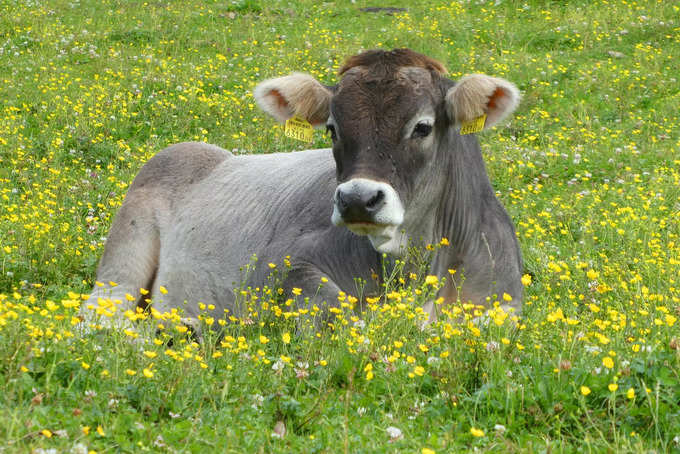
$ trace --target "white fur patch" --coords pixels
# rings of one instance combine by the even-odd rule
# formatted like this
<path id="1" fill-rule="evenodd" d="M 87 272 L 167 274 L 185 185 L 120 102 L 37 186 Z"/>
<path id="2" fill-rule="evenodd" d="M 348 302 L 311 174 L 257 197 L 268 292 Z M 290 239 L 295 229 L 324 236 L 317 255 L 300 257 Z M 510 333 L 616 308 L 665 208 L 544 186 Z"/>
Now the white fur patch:
<path id="1" fill-rule="evenodd" d="M 363 178 L 355 178 L 338 185 L 337 191 L 351 192 L 356 191 L 373 192 L 382 191 L 384 195 L 384 202 L 380 209 L 373 214 L 375 224 L 357 223 L 345 223 L 337 207 L 337 201 L 335 202 L 331 219 L 334 225 L 346 227 L 355 234 L 368 236 L 374 248 L 379 252 L 399 254 L 402 250 L 406 243 L 405 235 L 400 232 L 399 228 L 403 222 L 405 212 L 401 201 L 395 189 L 387 183 Z"/>

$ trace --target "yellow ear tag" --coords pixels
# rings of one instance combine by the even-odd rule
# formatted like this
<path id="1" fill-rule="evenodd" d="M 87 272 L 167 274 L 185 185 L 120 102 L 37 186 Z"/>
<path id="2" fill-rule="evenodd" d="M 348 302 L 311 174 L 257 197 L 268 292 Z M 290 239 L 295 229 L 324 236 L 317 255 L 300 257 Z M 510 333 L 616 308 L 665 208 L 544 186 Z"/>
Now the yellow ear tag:
<path id="1" fill-rule="evenodd" d="M 463 135 L 475 133 L 482 131 L 484 127 L 487 116 L 484 113 L 483 115 L 467 122 L 463 123 L 461 127 L 460 134 Z"/>
<path id="2" fill-rule="evenodd" d="M 285 125 L 284 134 L 288 137 L 305 142 L 313 142 L 313 128 L 309 122 L 299 117 L 295 116 L 285 121 Z"/>

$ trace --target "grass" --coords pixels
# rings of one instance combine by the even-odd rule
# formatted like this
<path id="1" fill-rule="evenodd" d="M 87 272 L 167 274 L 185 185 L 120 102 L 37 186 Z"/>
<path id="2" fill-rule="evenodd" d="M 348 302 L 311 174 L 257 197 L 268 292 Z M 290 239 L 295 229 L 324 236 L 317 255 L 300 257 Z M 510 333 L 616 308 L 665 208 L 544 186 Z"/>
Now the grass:
<path id="1" fill-rule="evenodd" d="M 679 6 L 671 1 L 628 1 L 424 2 L 402 14 L 362 13 L 359 8 L 383 3 L 250 1 L 34 1 L 0 1 L 0 438 L 6 452 L 93 451 L 366 452 L 671 451 L 680 449 L 680 255 Z M 210 334 L 200 346 L 176 328 L 139 343 L 123 332 L 80 336 L 76 324 L 77 307 L 91 288 L 108 227 L 139 167 L 164 146 L 189 139 L 215 143 L 236 152 L 265 153 L 303 148 L 256 108 L 250 91 L 260 79 L 302 70 L 331 85 L 345 56 L 373 47 L 409 47 L 443 61 L 454 77 L 479 71 L 513 80 L 523 92 L 523 102 L 510 123 L 480 136 L 493 184 L 515 222 L 531 281 L 518 330 L 498 313 L 487 327 L 445 320 L 428 332 L 417 329 L 420 303 L 435 290 L 424 274 L 395 276 L 381 299 L 357 315 L 350 294 L 335 329 L 316 333 L 299 322 L 304 315 L 276 297 L 276 283 L 258 293 L 265 305 L 255 316 L 225 325 L 225 338 Z M 204 323 L 218 330 L 220 316 L 205 308 Z M 318 132 L 313 146 L 326 147 L 329 140 Z"/>

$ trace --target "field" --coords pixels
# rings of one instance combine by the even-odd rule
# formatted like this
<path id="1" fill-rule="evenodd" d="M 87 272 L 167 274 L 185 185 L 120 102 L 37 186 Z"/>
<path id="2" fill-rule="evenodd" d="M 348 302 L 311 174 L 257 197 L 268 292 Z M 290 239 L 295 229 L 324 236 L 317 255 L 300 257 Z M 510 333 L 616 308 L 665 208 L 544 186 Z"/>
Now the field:
<path id="1" fill-rule="evenodd" d="M 680 4 L 672 1 L 424 1 L 403 11 L 360 11 L 365 6 L 396 6 L 388 3 L 261 0 L 212 1 L 0 0 L 0 452 L 462 452 L 680 452 Z M 265 153 L 305 148 L 255 107 L 251 90 L 261 79 L 303 70 L 332 85 L 345 57 L 372 48 L 409 47 L 444 62 L 453 78 L 479 71 L 515 82 L 524 100 L 510 121 L 478 136 L 493 184 L 516 224 L 526 266 L 525 308 L 518 322 L 497 314 L 485 325 L 454 317 L 420 331 L 421 304 L 441 285 L 421 273 L 388 276 L 383 296 L 358 313 L 355 295 L 340 295 L 343 309 L 333 328 L 316 332 L 297 321 L 304 317 L 291 301 L 280 301 L 274 279 L 246 318 L 225 323 L 206 306 L 203 323 L 215 332 L 197 344 L 182 326 L 138 337 L 131 331 L 82 335 L 77 314 L 92 286 L 108 228 L 136 172 L 150 157 L 169 144 L 190 140 L 211 142 L 237 153 Z M 329 147 L 330 139 L 317 130 L 313 147 Z"/>

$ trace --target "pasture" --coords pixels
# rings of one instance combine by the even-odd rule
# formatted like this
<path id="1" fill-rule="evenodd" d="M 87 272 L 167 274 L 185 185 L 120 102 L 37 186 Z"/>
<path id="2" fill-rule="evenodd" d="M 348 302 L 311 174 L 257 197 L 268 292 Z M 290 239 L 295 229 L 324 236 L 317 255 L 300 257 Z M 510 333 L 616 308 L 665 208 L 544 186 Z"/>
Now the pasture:
<path id="1" fill-rule="evenodd" d="M 666 1 L 424 1 L 405 10 L 361 10 L 391 3 L 236 0 L 217 1 L 0 0 L 0 452 L 437 452 L 671 452 L 680 448 L 680 4 Z M 191 140 L 214 143 L 237 154 L 300 150 L 309 145 L 284 137 L 283 128 L 256 108 L 251 89 L 263 79 L 301 70 L 330 85 L 346 56 L 374 47 L 408 47 L 442 61 L 454 80 L 467 73 L 484 73 L 513 81 L 522 92 L 522 102 L 510 120 L 479 136 L 491 181 L 516 225 L 525 263 L 525 306 L 518 321 L 495 313 L 485 325 L 461 319 L 453 308 L 431 328 L 421 331 L 422 305 L 443 282 L 399 266 L 385 278 L 384 292 L 357 311 L 360 295 L 342 294 L 333 327 L 316 331 L 296 305 L 305 295 L 281 299 L 278 284 L 286 272 L 286 261 L 272 265 L 271 280 L 261 289 L 242 289 L 249 316 L 226 321 L 209 306 L 199 305 L 207 334 L 200 344 L 177 322 L 156 333 L 152 316 L 130 313 L 147 331 L 141 336 L 129 330 L 81 335 L 78 312 L 91 288 L 110 222 L 140 166 L 168 144 Z M 327 148 L 331 140 L 318 129 L 310 147 Z M 420 250 L 408 257 L 417 266 L 432 251 Z M 444 240 L 428 249 L 448 247 Z"/>

